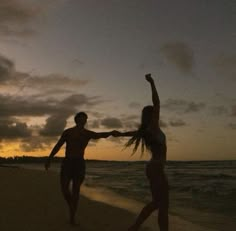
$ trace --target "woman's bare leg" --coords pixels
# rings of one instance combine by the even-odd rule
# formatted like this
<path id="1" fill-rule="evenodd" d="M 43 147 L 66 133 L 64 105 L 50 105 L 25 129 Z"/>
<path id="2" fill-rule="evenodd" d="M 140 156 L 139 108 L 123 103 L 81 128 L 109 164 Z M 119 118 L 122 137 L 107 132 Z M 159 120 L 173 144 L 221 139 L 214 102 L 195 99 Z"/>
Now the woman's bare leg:
<path id="1" fill-rule="evenodd" d="M 168 223 L 169 225 L 168 218 L 168 213 L 169 201 L 169 197 L 168 182 L 166 178 L 163 178 L 162 185 L 161 183 L 160 190 L 160 198 L 159 205 L 158 222 L 160 230 L 161 231 L 168 231 Z"/>
<path id="2" fill-rule="evenodd" d="M 127 230 L 132 231 L 137 231 L 143 223 L 150 215 L 153 211 L 157 209 L 157 207 L 156 203 L 152 202 L 151 202 L 144 206 L 144 207 L 141 211 L 136 220 L 134 224 L 135 225 L 133 225 Z"/>
<path id="3" fill-rule="evenodd" d="M 159 209 L 158 220 L 158 222 L 160 230 L 161 231 L 168 231 L 168 208 L 164 207 L 162 208 L 161 206 Z"/>

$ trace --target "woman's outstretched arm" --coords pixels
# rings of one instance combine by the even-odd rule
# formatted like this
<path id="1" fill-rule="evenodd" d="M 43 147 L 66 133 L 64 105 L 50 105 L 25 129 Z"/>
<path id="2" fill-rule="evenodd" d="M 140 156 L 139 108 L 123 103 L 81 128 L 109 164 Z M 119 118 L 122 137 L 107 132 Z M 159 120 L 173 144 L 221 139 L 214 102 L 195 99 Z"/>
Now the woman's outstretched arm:
<path id="1" fill-rule="evenodd" d="M 125 132 L 113 131 L 113 132 L 112 136 L 117 137 L 130 137 L 134 136 L 137 132 L 138 131 L 129 131 Z"/>

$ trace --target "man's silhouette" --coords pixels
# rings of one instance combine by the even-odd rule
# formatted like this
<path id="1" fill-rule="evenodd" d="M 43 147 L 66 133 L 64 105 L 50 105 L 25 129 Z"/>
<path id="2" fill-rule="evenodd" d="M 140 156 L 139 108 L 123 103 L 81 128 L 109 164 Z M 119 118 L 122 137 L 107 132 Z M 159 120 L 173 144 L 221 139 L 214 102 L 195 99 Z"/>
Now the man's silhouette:
<path id="1" fill-rule="evenodd" d="M 45 164 L 45 168 L 47 171 L 50 166 L 50 162 L 52 158 L 60 149 L 65 142 L 66 144 L 65 157 L 63 160 L 61 167 L 61 172 L 60 177 L 61 181 L 61 190 L 66 201 L 69 207 L 70 217 L 70 222 L 73 226 L 75 223 L 75 215 L 80 195 L 80 187 L 84 179 L 86 166 L 85 167 L 84 153 L 85 149 L 89 143 L 90 139 L 106 138 L 112 134 L 112 132 L 101 132 L 97 133 L 86 129 L 84 127 L 87 121 L 87 113 L 81 112 L 76 114 L 74 118 L 76 126 L 68 129 L 63 132 L 60 138 L 52 150 Z M 70 182 L 72 182 L 72 190 L 69 189 Z"/>

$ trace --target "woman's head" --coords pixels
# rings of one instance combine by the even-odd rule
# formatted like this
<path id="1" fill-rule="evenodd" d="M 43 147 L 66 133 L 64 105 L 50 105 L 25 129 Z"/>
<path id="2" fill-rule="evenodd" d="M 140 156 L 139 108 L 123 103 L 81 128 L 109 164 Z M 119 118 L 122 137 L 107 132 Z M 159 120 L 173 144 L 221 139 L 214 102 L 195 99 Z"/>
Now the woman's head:
<path id="1" fill-rule="evenodd" d="M 146 129 L 150 124 L 152 120 L 153 110 L 153 106 L 145 106 L 142 111 L 141 120 L 141 124 L 135 135 L 127 142 L 125 146 L 128 147 L 134 144 L 133 153 L 134 154 L 137 150 L 139 146 L 139 145 L 141 141 L 141 153 L 143 154 L 145 147 L 149 150 L 149 145 L 147 145 L 146 138 Z"/>

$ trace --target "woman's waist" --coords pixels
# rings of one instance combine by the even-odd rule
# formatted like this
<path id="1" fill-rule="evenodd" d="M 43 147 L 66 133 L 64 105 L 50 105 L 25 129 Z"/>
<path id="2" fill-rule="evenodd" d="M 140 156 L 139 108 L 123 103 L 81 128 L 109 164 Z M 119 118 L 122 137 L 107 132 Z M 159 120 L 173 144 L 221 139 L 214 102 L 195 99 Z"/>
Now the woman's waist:
<path id="1" fill-rule="evenodd" d="M 165 163 L 164 165 L 163 161 L 157 160 L 151 160 L 147 163 L 146 168 L 146 173 L 147 177 L 151 179 L 152 178 L 161 177 L 165 175 Z"/>
<path id="2" fill-rule="evenodd" d="M 149 162 L 148 160 L 147 166 L 150 166 L 163 167 L 165 166 L 165 162 L 166 162 L 164 158 L 152 158 L 152 160 L 151 158 Z"/>
<path id="3" fill-rule="evenodd" d="M 147 163 L 146 168 L 146 170 L 150 171 L 163 172 L 165 168 L 165 160 L 159 159 L 153 159 L 153 158 Z"/>

